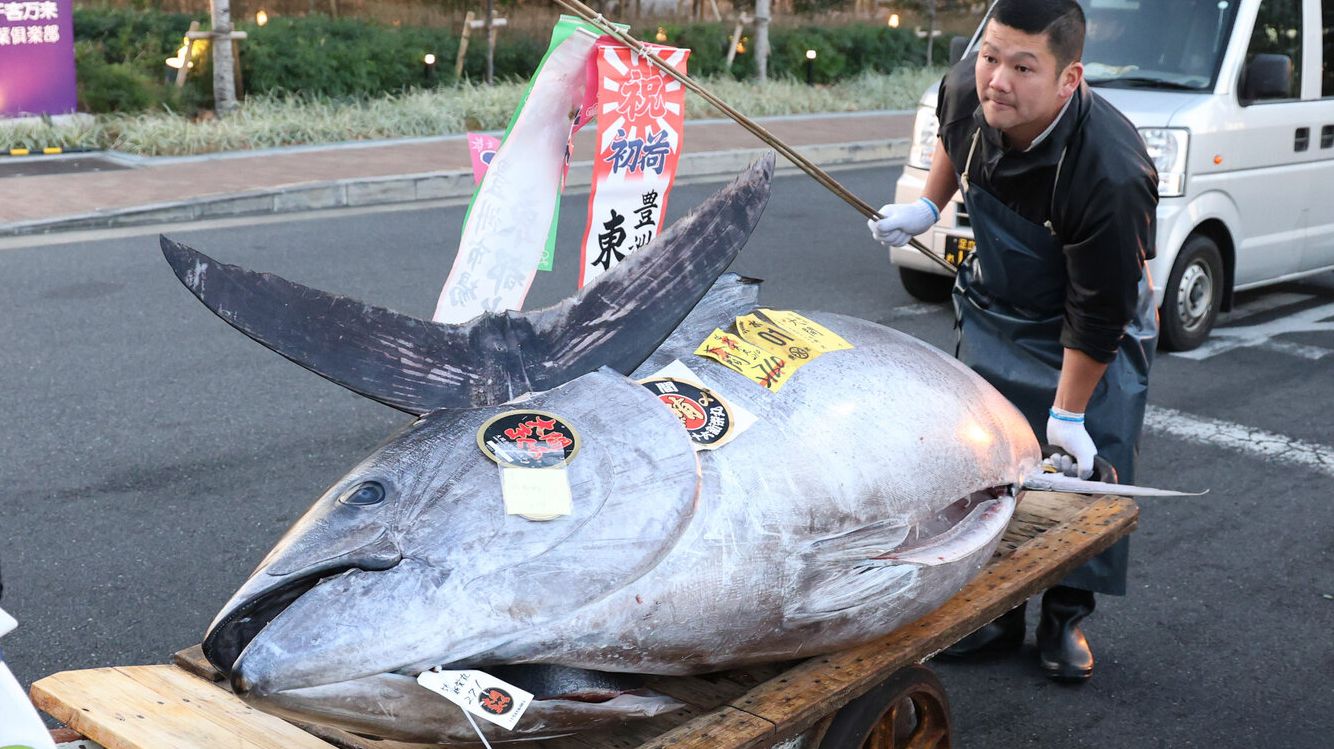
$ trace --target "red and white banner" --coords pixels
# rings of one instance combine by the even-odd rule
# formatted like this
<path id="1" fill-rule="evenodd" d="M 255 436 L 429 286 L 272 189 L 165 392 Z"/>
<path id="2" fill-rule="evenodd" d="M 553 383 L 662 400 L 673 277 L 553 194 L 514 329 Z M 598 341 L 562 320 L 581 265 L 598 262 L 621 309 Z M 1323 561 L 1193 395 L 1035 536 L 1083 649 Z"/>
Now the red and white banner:
<path id="1" fill-rule="evenodd" d="M 659 232 L 681 152 L 685 115 L 685 88 L 628 47 L 602 43 L 596 48 L 598 105 L 597 145 L 587 227 L 582 241 L 580 288 L 609 270 L 637 250 L 648 244 Z M 676 70 L 685 74 L 689 49 L 647 45 L 653 51 Z"/>

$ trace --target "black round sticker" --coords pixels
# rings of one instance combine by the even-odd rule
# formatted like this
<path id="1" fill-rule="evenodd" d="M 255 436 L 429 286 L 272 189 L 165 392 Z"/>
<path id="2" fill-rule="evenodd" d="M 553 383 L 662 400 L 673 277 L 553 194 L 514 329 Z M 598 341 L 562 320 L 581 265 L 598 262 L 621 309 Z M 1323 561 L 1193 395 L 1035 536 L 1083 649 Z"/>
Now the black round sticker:
<path id="1" fill-rule="evenodd" d="M 492 687 L 479 692 L 479 705 L 484 711 L 497 716 L 504 715 L 511 711 L 514 705 L 514 700 L 506 690 L 496 687 Z"/>
<path id="2" fill-rule="evenodd" d="M 579 437 L 572 427 L 553 414 L 539 411 L 523 410 L 502 413 L 487 421 L 477 432 L 478 445 L 487 456 L 498 463 L 516 467 L 537 468 L 555 467 L 570 462 L 579 449 Z"/>
<path id="3" fill-rule="evenodd" d="M 688 382 L 671 378 L 654 378 L 641 383 L 657 396 L 680 420 L 695 443 L 707 446 L 719 442 L 731 431 L 733 424 L 732 416 L 726 405 L 710 391 Z"/>

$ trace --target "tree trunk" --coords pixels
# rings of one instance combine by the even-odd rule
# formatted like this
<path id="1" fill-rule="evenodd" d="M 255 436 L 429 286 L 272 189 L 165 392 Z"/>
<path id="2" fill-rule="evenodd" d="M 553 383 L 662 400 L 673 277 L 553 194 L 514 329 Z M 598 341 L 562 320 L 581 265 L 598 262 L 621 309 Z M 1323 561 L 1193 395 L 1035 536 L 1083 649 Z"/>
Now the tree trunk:
<path id="1" fill-rule="evenodd" d="M 933 51 L 936 23 L 936 0 L 928 0 L 928 17 L 927 40 L 926 65 L 930 67 L 933 63 Z"/>
<path id="2" fill-rule="evenodd" d="M 230 35 L 233 30 L 229 0 L 211 0 L 213 38 L 210 43 L 212 50 L 215 115 L 220 118 L 227 116 L 238 108 L 235 92 L 234 65 Z"/>
<path id="3" fill-rule="evenodd" d="M 755 0 L 755 40 L 754 49 L 757 78 L 760 83 L 767 82 L 767 62 L 770 50 L 769 39 L 769 26 L 771 14 L 771 0 Z"/>

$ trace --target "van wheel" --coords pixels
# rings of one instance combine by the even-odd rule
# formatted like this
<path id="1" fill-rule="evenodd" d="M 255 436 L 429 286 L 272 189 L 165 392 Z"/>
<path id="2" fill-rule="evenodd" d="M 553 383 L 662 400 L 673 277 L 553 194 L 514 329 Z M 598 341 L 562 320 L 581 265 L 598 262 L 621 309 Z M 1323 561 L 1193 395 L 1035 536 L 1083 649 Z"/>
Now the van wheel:
<path id="1" fill-rule="evenodd" d="M 954 279 L 950 277 L 900 266 L 899 271 L 901 281 L 906 291 L 913 297 L 923 302 L 938 303 L 949 300 L 954 283 Z"/>
<path id="2" fill-rule="evenodd" d="M 1196 348 L 1206 340 L 1216 321 L 1223 297 L 1223 267 L 1221 254 L 1216 243 L 1207 236 L 1197 233 L 1187 240 L 1173 267 L 1165 293 L 1162 315 L 1160 347 L 1169 351 L 1186 351 Z"/>

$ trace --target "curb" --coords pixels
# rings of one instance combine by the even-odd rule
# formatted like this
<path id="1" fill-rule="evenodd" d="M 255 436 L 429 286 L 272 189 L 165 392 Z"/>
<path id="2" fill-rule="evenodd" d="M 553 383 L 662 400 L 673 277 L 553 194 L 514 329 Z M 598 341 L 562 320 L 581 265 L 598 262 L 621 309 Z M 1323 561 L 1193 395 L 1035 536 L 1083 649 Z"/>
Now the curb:
<path id="1" fill-rule="evenodd" d="M 26 236 L 68 231 L 125 227 L 246 216 L 470 198 L 475 188 L 470 169 L 367 178 L 352 178 L 330 181 L 292 184 L 237 193 L 203 196 L 189 199 L 1 225 L 0 236 Z M 889 162 L 906 158 L 911 139 L 905 138 L 848 143 L 811 145 L 795 149 L 824 168 Z M 732 176 L 769 151 L 767 147 L 682 155 L 678 165 L 677 179 L 696 179 Z M 592 182 L 592 161 L 572 163 L 565 188 L 587 188 Z M 780 159 L 775 173 L 782 175 L 800 172 L 796 166 Z"/>

